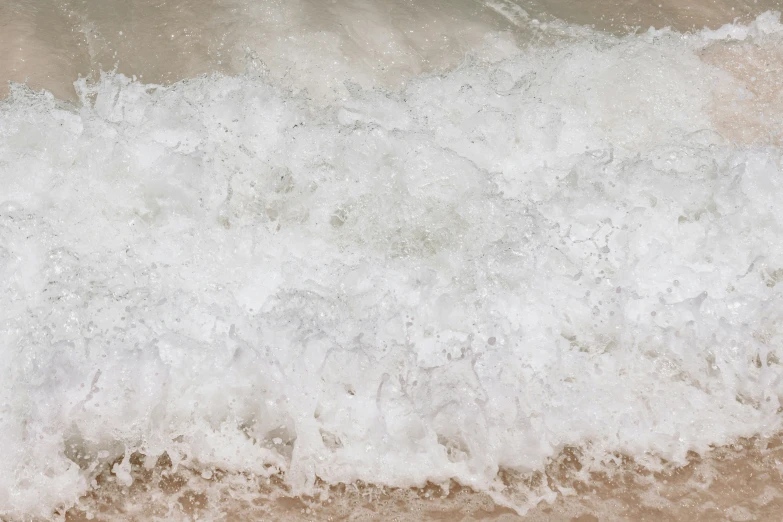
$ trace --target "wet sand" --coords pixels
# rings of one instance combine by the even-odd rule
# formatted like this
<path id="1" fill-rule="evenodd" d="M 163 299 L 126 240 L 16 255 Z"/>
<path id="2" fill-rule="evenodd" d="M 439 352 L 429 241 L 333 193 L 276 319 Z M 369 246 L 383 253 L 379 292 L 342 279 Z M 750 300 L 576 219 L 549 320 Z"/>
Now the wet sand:
<path id="1" fill-rule="evenodd" d="M 500 474 L 507 488 L 522 505 L 527 498 L 546 491 L 559 491 L 552 504 L 544 500 L 522 516 L 508 508 L 495 505 L 489 496 L 452 483 L 448 492 L 435 485 L 409 489 L 384 488 L 365 484 L 338 485 L 326 488 L 320 498 L 291 498 L 279 477 L 261 478 L 226 474 L 219 470 L 173 469 L 168 457 L 162 457 L 153 469 L 146 470 L 139 455 L 132 459 L 134 482 L 128 489 L 119 484 L 108 470 L 100 475 L 92 492 L 66 513 L 64 519 L 69 522 L 96 521 L 190 520 L 345 521 L 454 521 L 545 521 L 560 522 L 631 521 L 779 521 L 783 512 L 783 440 L 779 437 L 744 439 L 731 446 L 715 448 L 702 457 L 691 452 L 687 466 L 680 467 L 664 464 L 660 470 L 652 471 L 621 455 L 595 469 L 583 468 L 579 449 L 567 448 L 549 462 L 545 472 L 526 475 L 504 472 Z"/>

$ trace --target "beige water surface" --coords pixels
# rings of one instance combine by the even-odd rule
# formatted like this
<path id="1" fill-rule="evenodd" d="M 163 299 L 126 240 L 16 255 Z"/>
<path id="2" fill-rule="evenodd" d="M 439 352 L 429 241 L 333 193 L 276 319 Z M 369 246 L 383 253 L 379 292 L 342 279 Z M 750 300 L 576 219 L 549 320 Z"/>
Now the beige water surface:
<path id="1" fill-rule="evenodd" d="M 319 89 L 342 84 L 346 78 L 369 87 L 374 85 L 399 86 L 413 75 L 454 66 L 469 52 L 503 53 L 502 45 L 487 41 L 488 35 L 500 32 L 520 42 L 534 37 L 519 21 L 526 19 L 563 20 L 621 34 L 635 29 L 670 27 L 682 31 L 705 27 L 715 28 L 735 20 L 746 21 L 768 10 L 780 9 L 781 0 L 544 0 L 494 1 L 326 0 L 256 1 L 222 0 L 3 0 L 0 4 L 0 97 L 7 96 L 8 81 L 25 82 L 34 89 L 48 89 L 60 98 L 76 99 L 72 83 L 80 76 L 97 76 L 100 71 L 114 70 L 150 83 L 168 83 L 210 72 L 238 73 L 247 67 L 249 54 L 262 60 L 278 78 L 295 77 L 317 95 Z"/>

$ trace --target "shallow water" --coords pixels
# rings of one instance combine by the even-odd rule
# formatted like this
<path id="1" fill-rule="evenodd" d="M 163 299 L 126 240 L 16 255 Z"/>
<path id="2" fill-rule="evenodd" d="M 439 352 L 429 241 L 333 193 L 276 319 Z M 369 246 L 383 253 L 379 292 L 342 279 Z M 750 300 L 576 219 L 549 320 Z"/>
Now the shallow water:
<path id="1" fill-rule="evenodd" d="M 370 87 L 378 85 L 398 87 L 417 74 L 454 68 L 469 55 L 506 56 L 509 41 L 519 43 L 560 38 L 560 31 L 546 31 L 530 24 L 531 19 L 545 24 L 560 20 L 623 34 L 633 30 L 670 27 L 680 31 L 717 27 L 735 20 L 746 23 L 765 11 L 781 9 L 780 0 L 647 0 L 643 1 L 597 0 L 575 2 L 566 0 L 488 1 L 331 0 L 326 2 L 308 1 L 181 0 L 174 2 L 155 0 L 5 0 L 0 6 L 0 96 L 7 96 L 7 81 L 26 82 L 35 89 L 46 88 L 61 98 L 76 100 L 72 85 L 76 78 L 114 70 L 149 83 L 169 83 L 211 72 L 242 73 L 254 59 L 261 59 L 279 81 L 308 89 L 315 97 L 341 92 L 345 79 Z M 503 32 L 503 41 L 497 42 L 495 32 Z"/>
<path id="2" fill-rule="evenodd" d="M 0 368 L 0 515 L 11 519 L 96 516 L 107 519 L 276 517 L 282 519 L 450 518 L 466 510 L 478 519 L 623 520 L 698 519 L 769 520 L 780 506 L 779 434 L 783 388 L 782 212 L 783 26 L 773 4 L 591 4 L 487 2 L 112 2 L 27 2 L 0 3 L 0 78 L 18 80 L 0 106 Z"/>

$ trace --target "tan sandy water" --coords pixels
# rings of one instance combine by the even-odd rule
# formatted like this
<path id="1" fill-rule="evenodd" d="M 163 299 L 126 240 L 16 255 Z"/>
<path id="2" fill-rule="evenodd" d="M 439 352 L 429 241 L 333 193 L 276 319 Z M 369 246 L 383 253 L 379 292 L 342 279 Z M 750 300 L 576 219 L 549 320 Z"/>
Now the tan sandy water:
<path id="1" fill-rule="evenodd" d="M 74 99 L 73 82 L 79 77 L 113 69 L 149 83 L 168 83 L 210 72 L 239 72 L 246 66 L 244 51 L 251 49 L 279 76 L 294 73 L 317 76 L 319 81 L 337 81 L 349 76 L 373 85 L 380 79 L 386 84 L 397 85 L 414 74 L 455 65 L 480 42 L 486 30 L 508 30 L 514 26 L 496 10 L 472 0 L 409 2 L 403 0 L 375 1 L 309 2 L 305 1 L 244 3 L 227 0 L 39 0 L 4 0 L 0 5 L 0 97 L 7 95 L 7 81 L 26 82 L 34 89 L 48 89 L 61 98 Z M 633 28 L 670 27 L 680 31 L 720 26 L 736 20 L 747 21 L 762 12 L 781 8 L 781 0 L 592 0 L 588 1 L 548 0 L 519 3 L 528 15 L 543 20 L 558 19 L 621 33 Z M 325 47 L 323 58 L 334 63 L 303 63 L 298 52 L 303 46 L 318 55 L 318 47 Z M 489 3 L 513 15 L 512 2 Z M 348 64 L 336 63 L 328 48 L 334 47 Z M 289 49 L 296 49 L 297 55 L 288 59 Z"/>

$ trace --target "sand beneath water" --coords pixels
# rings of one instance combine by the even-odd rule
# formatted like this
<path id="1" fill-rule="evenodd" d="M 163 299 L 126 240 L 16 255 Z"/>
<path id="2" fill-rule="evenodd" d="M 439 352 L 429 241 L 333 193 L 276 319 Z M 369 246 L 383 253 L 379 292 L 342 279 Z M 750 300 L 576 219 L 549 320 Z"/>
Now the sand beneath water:
<path id="1" fill-rule="evenodd" d="M 326 488 L 318 498 L 291 498 L 278 477 L 262 478 L 227 474 L 217 470 L 173 469 L 169 458 L 161 457 L 152 469 L 146 469 L 139 454 L 132 459 L 134 480 L 130 487 L 121 486 L 108 470 L 99 477 L 92 492 L 66 513 L 64 519 L 70 522 L 94 521 L 199 520 L 332 521 L 456 521 L 567 521 L 576 522 L 613 521 L 777 521 L 783 511 L 783 440 L 779 437 L 744 439 L 731 446 L 715 448 L 702 457 L 690 453 L 688 466 L 678 467 L 665 465 L 658 471 L 650 471 L 621 455 L 598 471 L 582 468 L 579 450 L 569 447 L 549 462 L 545 472 L 528 475 L 501 473 L 505 483 L 518 499 L 547 489 L 559 492 L 553 503 L 541 502 L 523 515 L 495 504 L 489 496 L 452 483 L 448 492 L 435 485 L 408 489 L 385 488 L 363 484 L 340 485 Z"/>

